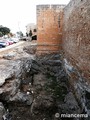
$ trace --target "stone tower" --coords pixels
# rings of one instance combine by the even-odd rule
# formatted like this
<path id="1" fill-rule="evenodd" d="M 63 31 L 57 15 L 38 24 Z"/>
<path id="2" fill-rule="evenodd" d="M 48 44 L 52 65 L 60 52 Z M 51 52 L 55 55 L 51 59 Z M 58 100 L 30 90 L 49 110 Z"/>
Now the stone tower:
<path id="1" fill-rule="evenodd" d="M 62 5 L 37 5 L 37 27 L 38 25 L 37 30 L 38 30 L 37 35 L 37 45 L 38 43 L 37 49 L 37 53 L 48 53 L 59 52 L 60 49 L 61 51 L 62 47 L 62 32 L 63 16 L 63 8 L 66 6 Z"/>

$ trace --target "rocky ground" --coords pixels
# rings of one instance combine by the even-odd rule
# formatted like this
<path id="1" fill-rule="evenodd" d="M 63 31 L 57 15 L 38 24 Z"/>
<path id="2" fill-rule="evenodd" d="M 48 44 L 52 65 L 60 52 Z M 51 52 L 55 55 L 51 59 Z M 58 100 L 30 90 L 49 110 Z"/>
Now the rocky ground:
<path id="1" fill-rule="evenodd" d="M 61 118 L 61 114 L 65 113 L 72 114 L 76 113 L 77 114 L 81 112 L 77 102 L 70 88 L 68 81 L 69 79 L 64 69 L 63 64 L 62 55 L 60 54 L 51 54 L 47 55 L 39 56 L 36 55 L 36 47 L 35 45 L 31 46 L 30 42 L 26 42 L 23 46 L 18 47 L 13 51 L 3 56 L 0 61 L 0 120 L 68 120 L 68 118 Z M 71 120 L 77 120 L 79 119 L 75 119 L 71 118 Z"/>

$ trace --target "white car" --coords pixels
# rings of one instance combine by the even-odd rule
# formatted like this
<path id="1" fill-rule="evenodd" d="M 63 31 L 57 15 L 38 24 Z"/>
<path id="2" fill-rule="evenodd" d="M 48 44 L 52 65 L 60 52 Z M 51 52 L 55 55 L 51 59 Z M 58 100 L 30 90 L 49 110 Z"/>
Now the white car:
<path id="1" fill-rule="evenodd" d="M 19 38 L 11 37 L 13 38 L 9 38 L 15 43 L 19 42 Z"/>

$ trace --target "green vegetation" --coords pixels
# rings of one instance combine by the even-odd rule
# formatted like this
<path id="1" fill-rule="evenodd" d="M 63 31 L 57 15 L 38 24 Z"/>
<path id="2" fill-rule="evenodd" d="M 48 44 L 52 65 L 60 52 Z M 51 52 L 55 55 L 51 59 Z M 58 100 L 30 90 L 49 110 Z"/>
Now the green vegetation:
<path id="1" fill-rule="evenodd" d="M 22 31 L 18 31 L 17 33 L 18 37 L 23 37 L 23 35 Z"/>
<path id="2" fill-rule="evenodd" d="M 0 26 L 0 37 L 1 37 L 10 33 L 10 29 L 7 27 Z"/>

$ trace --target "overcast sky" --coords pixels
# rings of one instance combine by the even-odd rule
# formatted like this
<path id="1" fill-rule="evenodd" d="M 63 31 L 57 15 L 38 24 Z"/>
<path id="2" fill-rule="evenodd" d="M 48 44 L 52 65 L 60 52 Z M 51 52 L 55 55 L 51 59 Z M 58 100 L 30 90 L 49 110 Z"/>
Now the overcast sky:
<path id="1" fill-rule="evenodd" d="M 70 0 L 0 0 L 0 25 L 2 25 L 10 28 L 13 33 L 14 31 L 14 33 L 20 30 L 25 33 L 25 26 L 29 23 L 36 23 L 36 5 L 43 4 L 68 4 Z"/>

